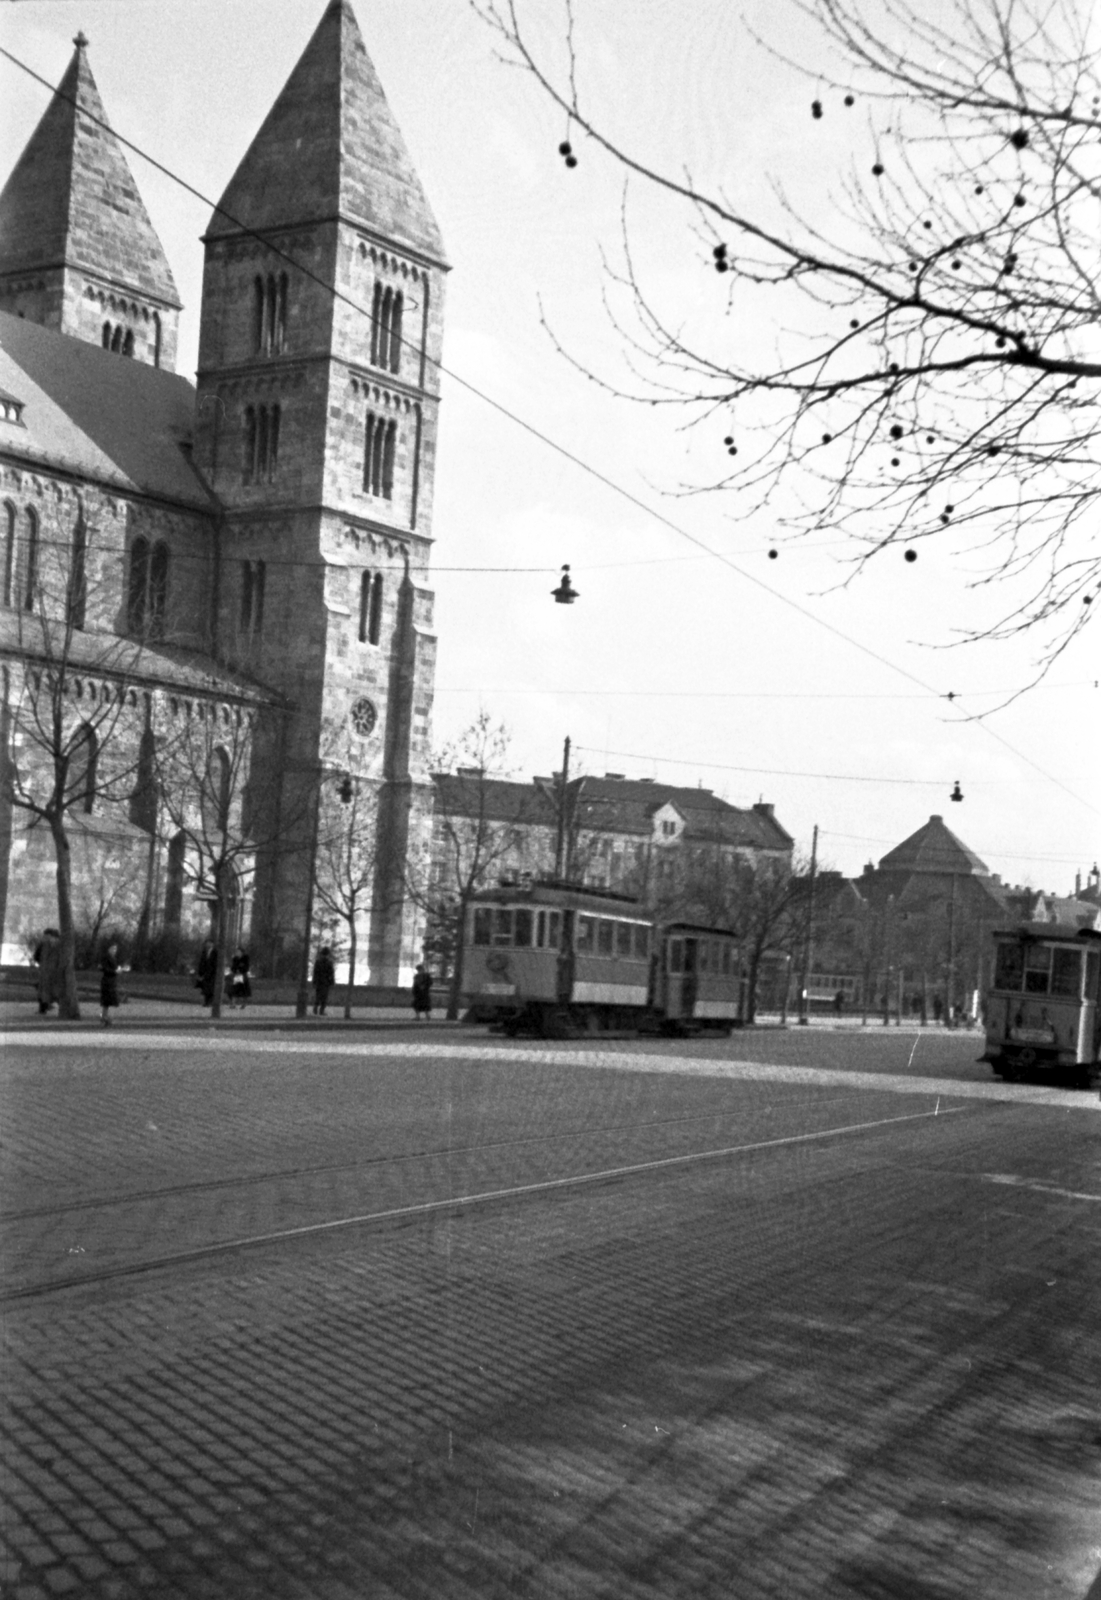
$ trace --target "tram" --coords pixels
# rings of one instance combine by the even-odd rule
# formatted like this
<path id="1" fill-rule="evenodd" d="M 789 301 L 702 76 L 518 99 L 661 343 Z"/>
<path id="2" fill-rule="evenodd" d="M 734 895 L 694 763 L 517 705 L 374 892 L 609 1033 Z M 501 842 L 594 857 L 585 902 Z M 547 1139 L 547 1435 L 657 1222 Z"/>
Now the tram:
<path id="1" fill-rule="evenodd" d="M 471 899 L 463 935 L 463 999 L 475 1018 L 500 1024 L 508 1034 L 531 1033 L 547 1038 L 603 1033 L 730 1031 L 741 1019 L 741 961 L 738 940 L 731 932 L 678 921 L 662 926 L 634 899 L 593 887 L 549 882 L 481 891 Z"/>
<path id="2" fill-rule="evenodd" d="M 986 1048 L 982 1059 L 990 1063 L 998 1076 L 1008 1080 L 1038 1071 L 1088 1084 L 1097 1072 L 1101 1050 L 1101 931 L 1047 923 L 1026 923 L 1015 929 L 996 932 L 993 982 L 985 997 Z"/>

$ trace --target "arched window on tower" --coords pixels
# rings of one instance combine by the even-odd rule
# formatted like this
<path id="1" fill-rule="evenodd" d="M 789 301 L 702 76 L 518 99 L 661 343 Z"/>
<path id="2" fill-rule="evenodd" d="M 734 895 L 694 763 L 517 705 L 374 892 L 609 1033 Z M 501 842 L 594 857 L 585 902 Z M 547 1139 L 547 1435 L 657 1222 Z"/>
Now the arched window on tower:
<path id="1" fill-rule="evenodd" d="M 67 792 L 70 806 L 76 805 L 85 815 L 93 812 L 96 790 L 98 755 L 98 742 L 95 730 L 90 723 L 83 723 L 69 746 Z"/>
<path id="2" fill-rule="evenodd" d="M 112 326 L 109 321 L 104 321 L 102 328 L 102 347 L 106 350 L 110 350 L 111 346 L 112 332 Z"/>
<path id="3" fill-rule="evenodd" d="M 124 331 L 121 324 L 115 326 L 112 331 L 110 348 L 113 353 L 121 353 L 123 343 Z"/>
<path id="4" fill-rule="evenodd" d="M 148 579 L 150 547 L 148 542 L 143 536 L 136 537 L 131 545 L 127 599 L 127 620 L 129 631 L 139 635 L 144 632 L 146 617 L 146 598 Z"/>
<path id="5" fill-rule="evenodd" d="M 153 363 L 155 367 L 159 368 L 161 364 L 162 348 L 162 324 L 158 313 L 154 312 L 152 320 L 153 326 Z"/>
<path id="6" fill-rule="evenodd" d="M 242 562 L 240 622 L 241 635 L 247 640 L 254 639 L 262 632 L 266 573 L 265 563 L 261 560 Z"/>
<path id="7" fill-rule="evenodd" d="M 2 602 L 5 607 L 11 607 L 13 602 L 17 544 L 17 515 L 15 506 L 9 502 L 4 503 L 4 542 L 2 580 Z"/>
<path id="8" fill-rule="evenodd" d="M 286 273 L 281 273 L 276 286 L 276 294 L 273 348 L 276 353 L 280 353 L 284 350 L 286 342 L 287 309 L 288 297 L 288 278 Z"/>
<path id="9" fill-rule="evenodd" d="M 268 432 L 268 447 L 266 465 L 266 477 L 269 482 L 274 481 L 278 460 L 281 419 L 281 407 L 277 404 L 272 404 L 268 409 L 269 413 Z"/>
<path id="10" fill-rule="evenodd" d="M 368 413 L 365 422 L 364 469 L 364 489 L 366 493 L 388 499 L 392 498 L 393 490 L 397 424 L 394 420 L 387 421 L 373 413 Z"/>
<path id="11" fill-rule="evenodd" d="M 263 353 L 265 324 L 265 293 L 264 280 L 258 275 L 254 278 L 253 289 L 253 333 L 252 344 L 255 353 Z"/>
<path id="12" fill-rule="evenodd" d="M 372 365 L 378 365 L 380 360 L 379 353 L 382 319 L 383 288 L 381 283 L 376 281 L 373 294 L 371 326 L 371 349 L 370 360 Z"/>
<path id="13" fill-rule="evenodd" d="M 39 528 L 37 516 L 33 509 L 27 508 L 25 513 L 26 525 L 24 563 L 21 602 L 23 612 L 33 612 L 38 599 L 39 585 Z"/>
<path id="14" fill-rule="evenodd" d="M 134 334 L 132 329 L 128 329 L 125 334 L 122 347 L 122 354 L 128 357 L 132 357 L 134 353 Z"/>
<path id="15" fill-rule="evenodd" d="M 368 642 L 370 610 L 371 582 L 371 574 L 368 570 L 361 574 L 360 588 L 358 638 L 360 643 Z"/>
<path id="16" fill-rule="evenodd" d="M 251 405 L 245 408 L 244 419 L 242 463 L 242 481 L 246 486 L 254 481 L 256 467 L 257 443 L 258 428 L 256 408 Z"/>
<path id="17" fill-rule="evenodd" d="M 185 875 L 186 847 L 186 835 L 179 831 L 169 843 L 165 885 L 164 914 L 164 925 L 166 932 L 178 935 L 180 931 Z"/>
<path id="18" fill-rule="evenodd" d="M 402 346 L 403 297 L 400 291 L 394 291 L 391 303 L 389 338 L 389 368 L 392 373 L 397 374 L 400 369 Z"/>
<path id="19" fill-rule="evenodd" d="M 382 573 L 376 573 L 372 579 L 368 633 L 368 642 L 374 645 L 379 644 L 381 629 L 383 590 Z"/>

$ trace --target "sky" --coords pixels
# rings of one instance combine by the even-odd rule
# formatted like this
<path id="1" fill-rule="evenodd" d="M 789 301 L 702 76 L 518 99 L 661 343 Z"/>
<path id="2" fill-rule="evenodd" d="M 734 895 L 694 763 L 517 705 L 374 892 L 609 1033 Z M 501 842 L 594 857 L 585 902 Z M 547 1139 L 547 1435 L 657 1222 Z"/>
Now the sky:
<path id="1" fill-rule="evenodd" d="M 484 710 L 508 727 L 516 776 L 557 771 L 569 735 L 572 769 L 707 787 L 739 807 L 766 799 L 803 854 L 819 828 L 819 864 L 855 875 L 937 813 L 1003 880 L 1066 894 L 1101 855 L 1101 667 L 1096 626 L 1080 635 L 1036 688 L 1004 705 L 1035 676 L 1036 640 L 959 644 L 960 635 L 996 618 L 997 590 L 974 585 L 982 566 L 948 535 L 907 565 L 896 547 L 854 576 L 843 541 L 778 542 L 776 524 L 724 492 L 683 492 L 722 476 L 721 419 L 685 429 L 685 416 L 609 394 L 561 353 L 562 346 L 588 370 L 623 377 L 623 343 L 606 310 L 607 270 L 621 260 L 624 231 L 648 290 L 709 335 L 712 349 L 775 347 L 782 307 L 731 305 L 692 212 L 650 194 L 576 134 L 577 167 L 567 170 L 557 147 L 570 131 L 525 75 L 501 62 L 494 37 L 466 0 L 354 0 L 360 27 L 443 234 L 449 261 L 433 562 L 439 647 L 433 739 L 446 747 Z M 637 0 L 574 0 L 582 95 L 602 121 L 645 159 L 765 206 L 779 175 L 791 200 L 827 224 L 848 170 L 871 138 L 860 108 L 810 123 L 808 82 L 753 38 L 760 31 L 781 51 L 814 47 L 791 0 Z M 216 202 L 320 19 L 325 0 L 3 0 L 0 44 L 55 85 L 63 76 L 78 29 L 114 130 Z M 127 155 L 184 300 L 178 371 L 194 375 L 206 206 L 130 151 Z M 47 91 L 0 57 L 0 170 L 6 175 L 46 106 Z M 556 0 L 527 7 L 550 51 L 559 43 Z M 580 598 L 568 608 L 550 598 L 564 562 Z"/>

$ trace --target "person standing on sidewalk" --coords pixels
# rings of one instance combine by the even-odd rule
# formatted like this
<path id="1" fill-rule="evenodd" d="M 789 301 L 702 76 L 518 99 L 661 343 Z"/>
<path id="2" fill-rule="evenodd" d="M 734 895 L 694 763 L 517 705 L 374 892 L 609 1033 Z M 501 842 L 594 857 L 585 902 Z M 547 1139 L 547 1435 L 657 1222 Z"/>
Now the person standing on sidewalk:
<path id="1" fill-rule="evenodd" d="M 312 974 L 315 996 L 313 1015 L 325 1015 L 328 997 L 335 980 L 335 969 L 329 947 L 322 947 L 315 961 Z"/>
<path id="2" fill-rule="evenodd" d="M 101 961 L 100 1008 L 102 1025 L 110 1025 L 109 1009 L 118 1007 L 120 1003 L 118 987 L 118 944 L 113 941 L 108 944 Z"/>
<path id="3" fill-rule="evenodd" d="M 238 945 L 230 963 L 230 998 L 232 1007 L 244 1009 L 248 1000 L 251 996 L 251 986 L 249 977 L 250 963 L 249 955 L 242 945 Z"/>
<path id="4" fill-rule="evenodd" d="M 61 997 L 60 938 L 59 931 L 49 926 L 44 931 L 34 953 L 33 960 L 38 967 L 37 990 L 38 1010 L 40 1015 L 45 1015 Z"/>
<path id="5" fill-rule="evenodd" d="M 412 1006 L 417 1019 L 430 1020 L 432 1000 L 432 977 L 426 966 L 422 963 L 417 967 L 412 984 Z"/>
<path id="6" fill-rule="evenodd" d="M 196 985 L 201 991 L 203 1007 L 213 1006 L 215 986 L 218 980 L 219 959 L 217 950 L 212 940 L 208 938 L 204 941 L 196 966 Z"/>

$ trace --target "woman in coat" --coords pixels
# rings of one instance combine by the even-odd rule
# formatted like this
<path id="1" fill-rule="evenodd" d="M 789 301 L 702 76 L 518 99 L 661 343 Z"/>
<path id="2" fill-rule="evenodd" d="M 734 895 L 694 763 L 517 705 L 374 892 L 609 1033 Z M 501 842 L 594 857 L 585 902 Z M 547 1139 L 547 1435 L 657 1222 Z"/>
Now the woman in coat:
<path id="1" fill-rule="evenodd" d="M 249 955 L 242 945 L 238 945 L 230 963 L 230 986 L 231 1006 L 243 1009 L 251 995 L 251 986 L 249 977 L 250 965 Z"/>
<path id="2" fill-rule="evenodd" d="M 37 993 L 39 1015 L 45 1015 L 54 1003 L 59 1002 L 62 996 L 60 936 L 57 930 L 51 927 L 45 929 L 32 958 L 38 966 Z"/>
<path id="3" fill-rule="evenodd" d="M 110 1021 L 109 1010 L 120 1005 L 118 986 L 118 945 L 113 940 L 107 947 L 101 962 L 100 1004 L 102 1025 L 109 1025 Z"/>
<path id="4" fill-rule="evenodd" d="M 201 990 L 203 1006 L 213 1006 L 215 986 L 217 982 L 219 961 L 217 950 L 212 940 L 208 938 L 203 944 L 196 967 L 196 986 Z"/>
<path id="5" fill-rule="evenodd" d="M 315 994 L 315 1002 L 312 1010 L 315 1015 L 325 1015 L 328 997 L 335 980 L 335 969 L 329 947 L 322 947 L 315 961 L 312 974 Z"/>

